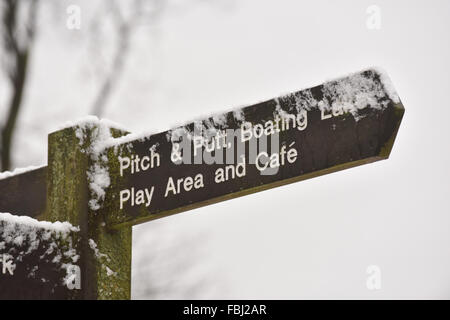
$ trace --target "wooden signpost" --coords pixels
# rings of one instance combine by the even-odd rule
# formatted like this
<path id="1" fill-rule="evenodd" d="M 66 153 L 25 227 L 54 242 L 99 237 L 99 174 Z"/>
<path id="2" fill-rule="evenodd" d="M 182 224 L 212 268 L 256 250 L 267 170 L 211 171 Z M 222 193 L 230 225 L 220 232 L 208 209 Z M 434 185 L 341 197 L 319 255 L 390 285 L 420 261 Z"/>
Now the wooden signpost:
<path id="1" fill-rule="evenodd" d="M 17 215 L 28 215 L 42 221 L 66 221 L 76 228 L 66 235 L 71 241 L 77 260 L 62 263 L 57 262 L 58 266 L 43 266 L 44 270 L 53 270 L 52 282 L 68 289 L 52 291 L 48 288 L 35 294 L 24 296 L 18 291 L 8 297 L 22 298 L 130 299 L 131 267 L 131 226 L 154 219 L 313 177 L 388 158 L 404 112 L 404 108 L 386 76 L 375 70 L 368 70 L 308 89 L 199 121 L 160 134 L 137 136 L 103 122 L 94 120 L 79 123 L 49 135 L 49 150 L 48 167 L 0 180 L 0 212 L 7 212 Z M 0 251 L 7 252 L 18 269 L 20 265 L 27 270 L 43 263 L 36 257 L 28 261 L 18 261 L 14 241 L 0 239 Z M 26 280 L 23 271 L 20 275 L 0 274 L 0 288 L 20 286 Z M 9 221 L 2 223 L 0 215 L 0 232 Z M 27 274 L 32 284 L 37 280 Z M 45 248 L 45 240 L 40 245 Z"/>

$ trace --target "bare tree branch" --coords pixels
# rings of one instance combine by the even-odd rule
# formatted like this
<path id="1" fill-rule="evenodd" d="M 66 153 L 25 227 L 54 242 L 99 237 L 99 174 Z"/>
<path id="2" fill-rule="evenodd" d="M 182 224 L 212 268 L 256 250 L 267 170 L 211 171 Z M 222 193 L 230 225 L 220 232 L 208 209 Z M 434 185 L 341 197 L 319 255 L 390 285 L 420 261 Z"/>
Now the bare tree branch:
<path id="1" fill-rule="evenodd" d="M 103 81 L 91 109 L 93 114 L 98 116 L 102 116 L 105 110 L 106 105 L 114 87 L 120 79 L 120 75 L 123 73 L 125 63 L 130 51 L 130 40 L 137 25 L 144 20 L 147 22 L 156 20 L 162 9 L 163 1 L 159 0 L 154 0 L 150 3 L 154 9 L 149 12 L 149 11 L 144 10 L 144 5 L 150 2 L 145 3 L 141 0 L 133 0 L 131 13 L 127 18 L 115 0 L 108 1 L 109 10 L 112 14 L 117 31 L 118 37 L 113 59 L 109 72 Z"/>
<path id="2" fill-rule="evenodd" d="M 113 88 L 123 70 L 124 63 L 129 51 L 129 43 L 131 32 L 131 21 L 124 20 L 115 1 L 110 1 L 110 6 L 114 15 L 118 31 L 118 39 L 114 57 L 110 72 L 105 78 L 97 95 L 92 108 L 92 113 L 100 117 L 103 114 L 107 100 L 110 95 Z"/>

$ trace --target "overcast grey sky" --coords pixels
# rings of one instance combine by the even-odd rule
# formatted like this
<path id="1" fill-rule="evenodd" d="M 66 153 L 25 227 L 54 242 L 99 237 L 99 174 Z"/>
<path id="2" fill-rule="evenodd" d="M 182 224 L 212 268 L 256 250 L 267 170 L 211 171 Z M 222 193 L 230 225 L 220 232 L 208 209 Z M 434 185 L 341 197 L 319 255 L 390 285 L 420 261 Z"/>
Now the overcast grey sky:
<path id="1" fill-rule="evenodd" d="M 156 296 L 162 298 L 234 298 L 238 299 L 325 298 L 450 298 L 450 209 L 448 199 L 450 188 L 449 118 L 450 56 L 450 2 L 445 0 L 423 1 L 300 1 L 222 0 L 205 2 L 177 10 L 166 10 L 157 24 L 139 26 L 132 40 L 132 49 L 123 75 L 111 98 L 105 117 L 122 124 L 132 131 L 160 131 L 202 116 L 257 102 L 284 93 L 319 84 L 326 80 L 373 66 L 383 67 L 389 74 L 406 110 L 390 159 L 202 208 L 134 227 L 132 298 L 156 297 L 146 289 L 151 285 L 161 289 Z M 92 52 L 88 50 L 89 29 L 84 23 L 79 31 L 67 30 L 64 23 L 56 19 L 42 27 L 33 61 L 33 71 L 17 135 L 14 159 L 18 166 L 46 163 L 46 135 L 59 124 L 87 115 L 102 71 L 102 64 L 93 63 Z M 95 18 L 95 1 L 63 1 L 61 17 L 65 17 L 65 5 L 80 4 L 83 19 Z M 372 264 L 381 269 L 381 290 L 368 290 L 366 269 Z M 114 38 L 112 34 L 96 44 L 97 59 L 107 61 Z M 381 12 L 380 29 L 368 29 L 366 8 L 374 4 Z M 175 1 L 172 8 L 178 8 L 184 1 Z M 48 11 L 48 17 L 60 13 Z M 0 103 L 5 95 L 0 91 Z"/>

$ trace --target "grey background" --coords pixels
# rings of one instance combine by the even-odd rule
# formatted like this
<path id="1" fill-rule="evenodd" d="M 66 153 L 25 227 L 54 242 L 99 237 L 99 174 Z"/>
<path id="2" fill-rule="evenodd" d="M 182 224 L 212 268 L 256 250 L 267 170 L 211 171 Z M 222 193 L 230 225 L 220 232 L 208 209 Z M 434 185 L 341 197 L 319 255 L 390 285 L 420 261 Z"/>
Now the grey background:
<path id="1" fill-rule="evenodd" d="M 132 297 L 137 298 L 234 298 L 238 299 L 357 298 L 450 298 L 450 211 L 449 206 L 450 176 L 449 130 L 450 2 L 445 0 L 423 1 L 299 1 L 224 0 L 220 1 L 171 1 L 155 22 L 139 25 L 134 32 L 123 72 L 109 100 L 104 117 L 122 124 L 134 132 L 145 131 L 157 132 L 202 116 L 257 102 L 284 93 L 319 84 L 329 79 L 372 66 L 381 66 L 389 73 L 406 109 L 406 113 L 389 160 L 344 171 L 210 206 L 134 227 Z M 32 70 L 15 140 L 14 157 L 16 167 L 46 163 L 46 135 L 60 124 L 88 114 L 102 75 L 106 72 L 116 36 L 106 22 L 100 24 L 101 38 L 93 42 L 89 22 L 100 18 L 96 7 L 100 1 L 75 1 L 61 1 L 60 7 L 41 11 L 42 21 L 33 57 Z M 65 7 L 76 3 L 82 10 L 82 30 L 67 30 Z M 381 290 L 368 290 L 366 267 L 377 264 L 381 271 Z M 366 26 L 368 5 L 377 5 L 381 10 L 381 28 L 373 31 Z M 0 111 L 3 111 L 8 89 L 3 78 L 0 82 Z"/>

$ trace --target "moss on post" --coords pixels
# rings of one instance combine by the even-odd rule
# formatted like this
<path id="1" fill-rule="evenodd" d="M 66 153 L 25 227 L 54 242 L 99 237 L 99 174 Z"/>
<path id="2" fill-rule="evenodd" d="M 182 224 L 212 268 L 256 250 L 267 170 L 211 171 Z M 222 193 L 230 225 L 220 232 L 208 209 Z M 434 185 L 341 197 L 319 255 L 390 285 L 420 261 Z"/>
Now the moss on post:
<path id="1" fill-rule="evenodd" d="M 95 126 L 91 128 L 83 128 L 87 138 L 80 142 L 78 127 L 69 128 L 49 134 L 48 158 L 47 207 L 44 220 L 53 221 L 67 221 L 80 227 L 80 249 L 81 289 L 73 295 L 75 299 L 130 299 L 131 291 L 131 243 L 132 233 L 131 226 L 111 231 L 106 228 L 105 217 L 108 213 L 106 209 L 92 210 L 89 205 L 91 194 L 87 173 L 93 163 L 88 147 L 93 143 L 92 133 L 96 130 Z M 117 129 L 111 129 L 111 133 L 116 137 L 125 134 Z"/>

